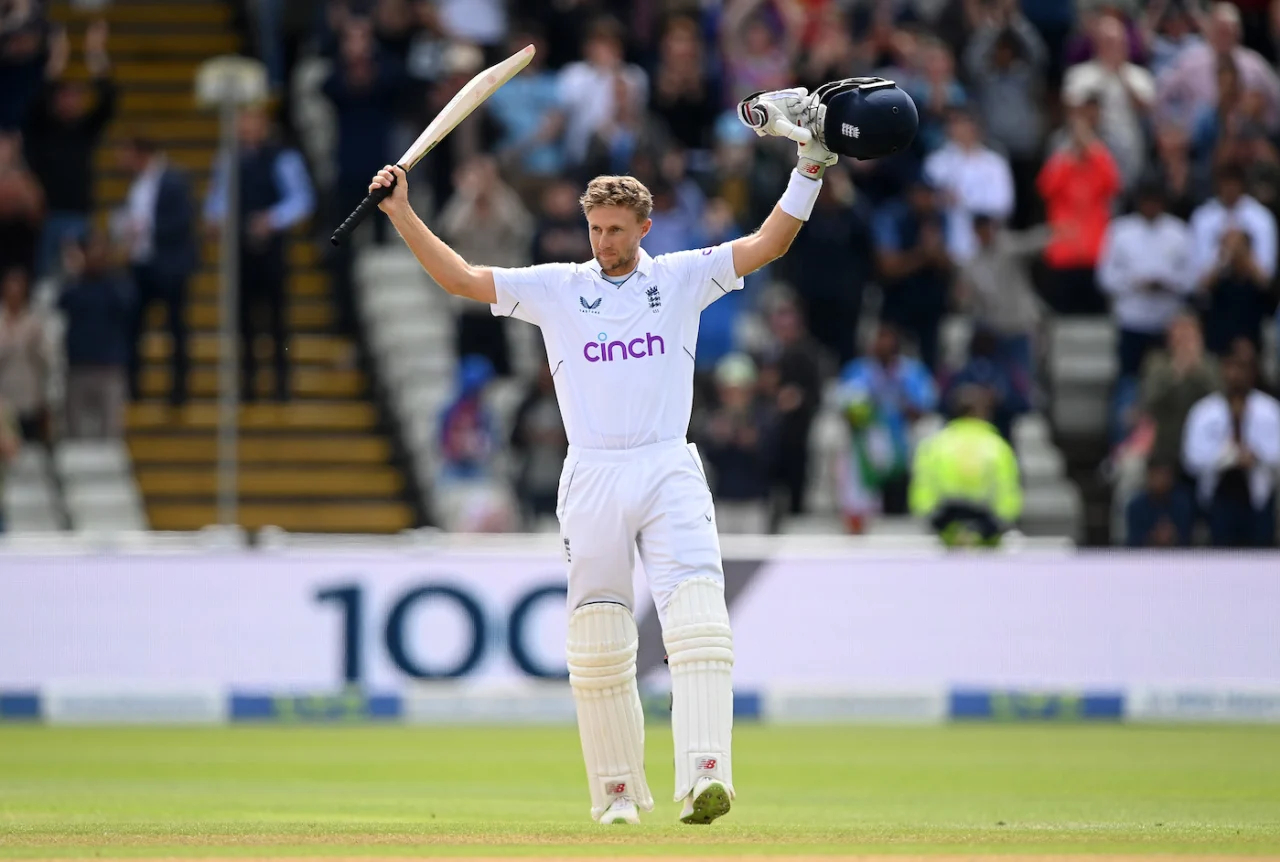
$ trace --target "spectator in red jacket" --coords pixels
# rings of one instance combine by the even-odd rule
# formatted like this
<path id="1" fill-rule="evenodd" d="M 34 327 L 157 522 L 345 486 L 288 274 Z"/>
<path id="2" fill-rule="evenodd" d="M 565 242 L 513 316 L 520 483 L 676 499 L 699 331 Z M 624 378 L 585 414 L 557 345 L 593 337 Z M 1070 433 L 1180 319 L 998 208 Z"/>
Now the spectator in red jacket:
<path id="1" fill-rule="evenodd" d="M 1062 314 L 1101 314 L 1106 312 L 1106 303 L 1095 283 L 1094 273 L 1106 229 L 1112 214 L 1112 205 L 1121 187 L 1120 176 L 1115 162 L 1086 118 L 1086 107 L 1071 115 L 1067 140 L 1046 162 L 1037 180 L 1038 188 L 1045 204 L 1048 223 L 1055 229 L 1055 237 L 1045 250 L 1046 276 L 1042 289 L 1049 304 Z"/>

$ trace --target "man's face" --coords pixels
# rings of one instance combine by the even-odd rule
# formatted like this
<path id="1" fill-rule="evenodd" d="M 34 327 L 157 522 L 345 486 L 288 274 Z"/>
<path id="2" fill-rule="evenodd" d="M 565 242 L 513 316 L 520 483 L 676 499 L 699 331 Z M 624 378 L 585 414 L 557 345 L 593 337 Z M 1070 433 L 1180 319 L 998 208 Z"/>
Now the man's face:
<path id="1" fill-rule="evenodd" d="M 1244 356 L 1232 354 L 1224 358 L 1221 363 L 1221 371 L 1224 388 L 1228 394 L 1237 395 L 1243 395 L 1250 391 L 1253 385 L 1251 365 Z"/>
<path id="2" fill-rule="evenodd" d="M 623 275 L 633 267 L 637 258 L 641 241 L 648 232 L 652 223 L 651 219 L 640 220 L 635 212 L 625 207 L 613 206 L 596 206 L 587 215 L 593 256 L 607 275 Z"/>
<path id="3" fill-rule="evenodd" d="M 771 328 L 775 337 L 783 344 L 790 344 L 798 340 L 801 334 L 801 324 L 799 312 L 793 307 L 789 305 L 782 305 L 773 311 L 770 317 Z"/>
<path id="4" fill-rule="evenodd" d="M 85 249 L 84 267 L 87 274 L 92 275 L 97 275 L 107 270 L 110 264 L 110 255 L 111 249 L 105 235 L 99 232 L 90 233 Z"/>
<path id="5" fill-rule="evenodd" d="M 911 188 L 909 195 L 909 202 L 912 209 L 916 212 L 922 214 L 928 214 L 933 212 L 935 208 L 935 199 L 933 190 L 922 184 L 918 183 Z"/>
<path id="6" fill-rule="evenodd" d="M 899 348 L 897 335 L 890 329 L 881 327 L 877 332 L 872 347 L 872 352 L 876 359 L 883 364 L 887 364 L 897 356 Z"/>
<path id="7" fill-rule="evenodd" d="M 1163 201 L 1158 197 L 1153 195 L 1145 197 L 1138 202 L 1138 211 L 1146 220 L 1153 220 L 1159 216 L 1163 211 Z"/>
<path id="8" fill-rule="evenodd" d="M 1176 355 L 1194 356 L 1199 354 L 1202 348 L 1202 338 L 1198 323 L 1192 318 L 1184 316 L 1176 318 L 1170 326 L 1167 337 L 1170 352 Z"/>
<path id="9" fill-rule="evenodd" d="M 596 36 L 588 41 L 584 49 L 584 53 L 589 63 L 598 67 L 612 69 L 617 67 L 621 64 L 623 56 L 623 47 L 618 41 L 608 36 Z"/>
<path id="10" fill-rule="evenodd" d="M 238 133 L 241 144 L 248 147 L 257 147 L 266 139 L 268 125 L 266 115 L 261 109 L 253 108 L 242 111 L 238 119 Z"/>
<path id="11" fill-rule="evenodd" d="M 76 84 L 64 84 L 57 91 L 54 101 L 54 111 L 57 117 L 64 121 L 74 120 L 84 115 L 88 107 L 87 93 L 83 87 Z"/>
<path id="12" fill-rule="evenodd" d="M 978 142 L 977 128 L 972 118 L 964 114 L 955 114 L 949 124 L 949 136 L 954 142 L 962 146 L 972 146 Z"/>
<path id="13" fill-rule="evenodd" d="M 1147 479 L 1147 492 L 1154 496 L 1165 496 L 1172 490 L 1174 483 L 1173 471 L 1166 465 L 1158 464 L 1153 466 L 1148 470 Z"/>
<path id="14" fill-rule="evenodd" d="M 0 301 L 5 307 L 16 310 L 21 308 L 25 303 L 27 295 L 27 277 L 23 271 L 16 269 L 12 269 L 3 276 L 3 282 L 0 286 Z"/>
<path id="15" fill-rule="evenodd" d="M 1233 16 L 1216 11 L 1210 18 L 1208 29 L 1208 40 L 1213 49 L 1219 54 L 1230 52 L 1239 42 L 1239 28 Z"/>
<path id="16" fill-rule="evenodd" d="M 1228 177 L 1220 180 L 1218 184 L 1218 197 L 1221 202 L 1229 207 L 1233 205 L 1244 195 L 1244 188 L 1242 183 L 1237 179 L 1233 177 Z"/>

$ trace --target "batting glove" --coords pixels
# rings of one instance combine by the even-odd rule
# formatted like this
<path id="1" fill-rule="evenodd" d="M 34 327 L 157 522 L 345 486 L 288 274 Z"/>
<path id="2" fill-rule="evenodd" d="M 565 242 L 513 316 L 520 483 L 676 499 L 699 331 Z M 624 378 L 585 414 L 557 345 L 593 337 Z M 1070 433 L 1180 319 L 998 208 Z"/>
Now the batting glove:
<path id="1" fill-rule="evenodd" d="M 786 137 L 796 142 L 799 159 L 797 170 L 806 177 L 820 179 L 827 167 L 836 164 L 838 157 L 824 146 L 811 128 L 811 121 L 816 118 L 818 99 L 802 87 L 783 90 L 759 92 L 748 97 L 738 105 L 738 114 L 741 121 L 761 136 Z"/>

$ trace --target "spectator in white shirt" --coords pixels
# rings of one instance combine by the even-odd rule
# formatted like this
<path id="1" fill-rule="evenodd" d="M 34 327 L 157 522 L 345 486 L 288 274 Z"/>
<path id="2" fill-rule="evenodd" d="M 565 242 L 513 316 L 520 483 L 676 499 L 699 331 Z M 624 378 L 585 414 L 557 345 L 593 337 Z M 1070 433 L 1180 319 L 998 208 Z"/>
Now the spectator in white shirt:
<path id="1" fill-rule="evenodd" d="M 964 109 L 954 109 L 951 113 L 947 132 L 948 142 L 925 160 L 924 169 L 929 181 L 941 191 L 946 204 L 948 250 L 954 262 L 964 264 L 978 251 L 973 224 L 974 214 L 979 212 L 999 220 L 1007 219 L 1014 210 L 1014 187 L 1011 169 L 1006 157 L 983 145 L 977 120 Z"/>
<path id="2" fill-rule="evenodd" d="M 1063 88 L 1063 100 L 1069 107 L 1078 107 L 1096 95 L 1101 109 L 1100 134 L 1114 157 L 1126 186 L 1134 183 L 1144 170 L 1146 157 L 1146 143 L 1142 123 L 1155 101 L 1155 81 L 1147 70 L 1128 61 L 1128 41 L 1124 26 L 1114 18 L 1106 16 L 1099 21 L 1095 31 L 1095 59 L 1072 67 L 1066 73 Z"/>
<path id="3" fill-rule="evenodd" d="M 1208 512 L 1212 544 L 1216 547 L 1274 547 L 1276 535 L 1276 473 L 1280 466 L 1280 401 L 1254 388 L 1256 354 L 1248 341 L 1240 340 L 1238 348 L 1221 361 L 1223 392 L 1212 394 L 1197 402 L 1188 416 L 1183 437 L 1183 461 L 1189 473 L 1196 478 L 1199 500 Z"/>
<path id="4" fill-rule="evenodd" d="M 1221 260 L 1223 235 L 1229 230 L 1241 230 L 1249 236 L 1253 259 L 1264 278 L 1269 281 L 1274 274 L 1276 266 L 1277 238 L 1275 217 L 1267 208 L 1246 193 L 1246 176 L 1243 168 L 1234 164 L 1228 164 L 1218 169 L 1215 177 L 1216 197 L 1199 206 L 1192 215 L 1193 270 L 1197 281 L 1211 276 Z"/>
<path id="5" fill-rule="evenodd" d="M 585 60 L 568 64 L 559 75 L 559 100 L 566 119 L 565 144 L 568 160 L 576 165 L 583 161 L 594 133 L 613 122 L 619 106 L 615 93 L 621 87 L 625 87 L 636 104 L 648 104 L 648 77 L 640 67 L 624 62 L 623 28 L 617 21 L 606 19 L 594 24 L 586 36 L 583 52 Z"/>
<path id="6" fill-rule="evenodd" d="M 1112 298 L 1112 311 L 1119 329 L 1118 356 L 1121 376 L 1137 376 L 1147 354 L 1161 347 L 1169 324 L 1180 311 L 1195 282 L 1191 268 L 1190 231 L 1185 222 L 1165 212 L 1164 190 L 1155 180 L 1141 184 L 1136 194 L 1136 212 L 1114 219 L 1108 227 L 1099 261 L 1097 276 L 1099 286 Z"/>

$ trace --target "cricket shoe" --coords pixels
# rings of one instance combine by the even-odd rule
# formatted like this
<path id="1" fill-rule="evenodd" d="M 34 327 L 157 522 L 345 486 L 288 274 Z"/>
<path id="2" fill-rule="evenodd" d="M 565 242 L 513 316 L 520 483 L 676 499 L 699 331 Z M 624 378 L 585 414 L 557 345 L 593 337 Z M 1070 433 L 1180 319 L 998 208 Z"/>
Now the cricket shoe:
<path id="1" fill-rule="evenodd" d="M 694 789 L 686 798 L 680 819 L 682 823 L 706 825 L 730 811 L 731 799 L 729 791 L 724 783 L 716 779 L 703 777 L 696 782 Z"/>
<path id="2" fill-rule="evenodd" d="M 620 824 L 639 825 L 640 822 L 637 805 L 628 796 L 621 796 L 614 799 L 610 805 L 601 815 L 598 822 L 605 825 L 615 825 Z"/>

